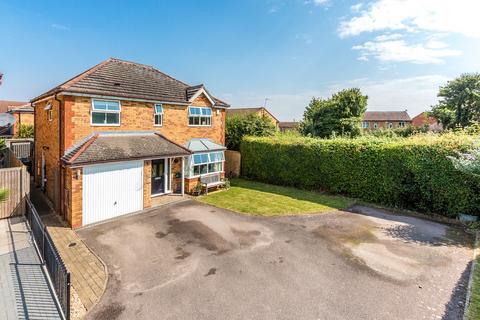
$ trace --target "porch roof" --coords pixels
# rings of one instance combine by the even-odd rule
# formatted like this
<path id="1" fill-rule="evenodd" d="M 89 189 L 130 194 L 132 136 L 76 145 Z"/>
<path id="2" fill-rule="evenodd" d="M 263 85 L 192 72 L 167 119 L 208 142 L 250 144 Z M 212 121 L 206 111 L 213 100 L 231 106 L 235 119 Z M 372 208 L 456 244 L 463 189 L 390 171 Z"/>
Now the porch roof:
<path id="1" fill-rule="evenodd" d="M 188 149 L 178 144 L 155 132 L 101 132 L 92 134 L 82 141 L 68 150 L 62 158 L 64 162 L 71 165 L 90 164 L 105 162 L 109 162 L 142 159 L 148 159 L 160 157 L 186 156 L 192 153 Z"/>
<path id="2" fill-rule="evenodd" d="M 201 152 L 205 152 L 222 150 L 226 150 L 226 147 L 223 146 L 214 142 L 210 139 L 206 138 L 194 138 L 190 140 L 185 144 L 185 147 L 195 153 Z"/>

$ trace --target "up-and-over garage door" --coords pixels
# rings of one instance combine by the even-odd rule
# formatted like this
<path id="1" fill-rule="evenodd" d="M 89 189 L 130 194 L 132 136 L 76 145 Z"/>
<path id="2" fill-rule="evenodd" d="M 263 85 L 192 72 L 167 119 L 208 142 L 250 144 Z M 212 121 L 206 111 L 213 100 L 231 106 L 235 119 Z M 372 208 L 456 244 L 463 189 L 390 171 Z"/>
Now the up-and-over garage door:
<path id="1" fill-rule="evenodd" d="M 106 164 L 86 166 L 83 169 L 83 214 L 82 221 L 84 226 L 93 223 L 116 217 L 143 209 L 143 161 L 131 161 L 127 162 L 111 163 Z"/>

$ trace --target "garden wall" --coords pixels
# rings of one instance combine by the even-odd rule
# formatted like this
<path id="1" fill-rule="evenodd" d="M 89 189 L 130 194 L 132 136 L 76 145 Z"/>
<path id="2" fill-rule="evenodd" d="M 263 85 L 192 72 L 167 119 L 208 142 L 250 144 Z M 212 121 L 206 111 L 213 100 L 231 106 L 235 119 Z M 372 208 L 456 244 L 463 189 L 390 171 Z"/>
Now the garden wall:
<path id="1" fill-rule="evenodd" d="M 243 140 L 241 146 L 243 176 L 265 182 L 282 185 L 288 185 L 311 190 L 319 190 L 356 197 L 365 201 L 427 212 L 433 212 L 452 217 L 459 213 L 480 215 L 480 179 L 458 172 L 447 157 L 459 151 L 465 151 L 473 145 L 474 136 L 447 134 L 441 136 L 423 135 L 406 138 L 384 139 L 386 138 L 332 139 L 328 140 L 300 137 L 248 137 Z"/>

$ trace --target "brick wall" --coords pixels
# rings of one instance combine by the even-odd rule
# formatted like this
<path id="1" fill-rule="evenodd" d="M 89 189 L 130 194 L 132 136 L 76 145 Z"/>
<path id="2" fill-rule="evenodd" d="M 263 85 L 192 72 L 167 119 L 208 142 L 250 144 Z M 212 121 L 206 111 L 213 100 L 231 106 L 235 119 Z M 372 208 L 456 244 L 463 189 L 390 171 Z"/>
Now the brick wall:
<path id="1" fill-rule="evenodd" d="M 83 179 L 83 173 L 81 168 L 72 169 L 70 168 L 65 168 L 65 188 L 69 196 L 64 198 L 66 214 L 65 214 L 68 222 L 73 228 L 77 228 L 82 226 L 83 188 L 82 177 Z"/>
<path id="2" fill-rule="evenodd" d="M 14 136 L 17 136 L 18 131 L 18 127 L 20 124 L 25 125 L 33 125 L 34 123 L 34 114 L 32 113 L 24 113 L 17 112 L 13 113 L 13 115 L 15 118 L 15 123 L 13 127 L 13 132 Z"/>
<path id="3" fill-rule="evenodd" d="M 150 160 L 149 160 L 144 161 L 144 208 L 148 208 L 151 207 L 151 162 Z"/>
<path id="4" fill-rule="evenodd" d="M 388 123 L 391 122 L 393 123 L 393 128 L 398 128 L 399 126 L 399 121 L 367 121 L 369 124 L 369 128 L 363 129 L 366 130 L 375 130 L 374 125 L 375 122 L 379 124 L 378 125 L 377 129 L 384 129 L 388 128 Z M 411 125 L 411 122 L 405 121 L 404 120 L 405 126 L 405 127 Z"/>

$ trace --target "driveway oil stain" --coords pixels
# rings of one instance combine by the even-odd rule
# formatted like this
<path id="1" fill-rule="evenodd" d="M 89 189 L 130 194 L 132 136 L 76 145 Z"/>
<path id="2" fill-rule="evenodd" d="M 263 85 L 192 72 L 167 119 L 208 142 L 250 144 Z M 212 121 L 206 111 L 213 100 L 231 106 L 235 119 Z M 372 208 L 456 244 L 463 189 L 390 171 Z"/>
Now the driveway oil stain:
<path id="1" fill-rule="evenodd" d="M 215 275 L 217 270 L 217 268 L 210 268 L 208 272 L 203 276 L 207 277 L 213 275 Z"/>
<path id="2" fill-rule="evenodd" d="M 116 319 L 122 314 L 125 309 L 125 306 L 117 302 L 113 302 L 106 306 L 101 309 L 95 314 L 94 319 L 98 319 L 99 320 L 104 319 L 108 319 L 112 320 Z"/>
<path id="3" fill-rule="evenodd" d="M 184 248 L 179 246 L 179 247 L 176 248 L 176 252 L 178 253 L 178 256 L 174 257 L 176 258 L 174 259 L 181 260 L 188 258 L 191 255 L 190 252 L 184 250 Z"/>
<path id="4" fill-rule="evenodd" d="M 261 234 L 261 232 L 257 230 L 252 230 L 248 231 L 238 230 L 234 228 L 231 228 L 232 233 L 236 236 L 238 237 L 238 242 L 241 247 L 249 246 L 253 246 L 256 242 L 256 238 Z"/>

